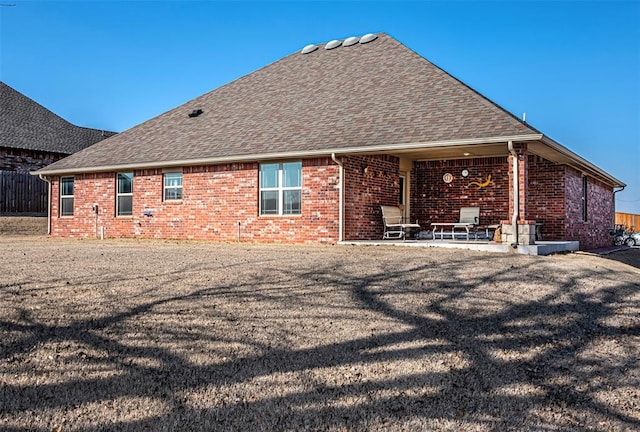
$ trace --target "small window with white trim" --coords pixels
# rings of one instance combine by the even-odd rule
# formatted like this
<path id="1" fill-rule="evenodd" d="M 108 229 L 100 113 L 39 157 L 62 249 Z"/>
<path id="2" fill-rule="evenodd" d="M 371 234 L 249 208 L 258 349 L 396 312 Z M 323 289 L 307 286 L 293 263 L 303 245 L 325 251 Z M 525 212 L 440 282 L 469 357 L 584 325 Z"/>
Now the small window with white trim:
<path id="1" fill-rule="evenodd" d="M 582 221 L 587 223 L 588 219 L 588 180 L 587 176 L 583 176 L 582 179 Z"/>
<path id="2" fill-rule="evenodd" d="M 116 208 L 116 216 L 132 216 L 133 190 L 133 180 L 134 174 L 130 172 L 128 173 L 117 173 Z"/>
<path id="3" fill-rule="evenodd" d="M 301 214 L 302 171 L 302 162 L 270 163 L 260 164 L 260 215 L 297 215 Z"/>
<path id="4" fill-rule="evenodd" d="M 60 216 L 73 216 L 74 212 L 74 177 L 62 177 L 60 181 Z"/>
<path id="5" fill-rule="evenodd" d="M 182 184 L 183 180 L 183 176 L 181 172 L 167 172 L 163 174 L 164 178 L 164 182 L 163 197 L 164 201 L 175 201 L 182 200 L 183 188 Z"/>

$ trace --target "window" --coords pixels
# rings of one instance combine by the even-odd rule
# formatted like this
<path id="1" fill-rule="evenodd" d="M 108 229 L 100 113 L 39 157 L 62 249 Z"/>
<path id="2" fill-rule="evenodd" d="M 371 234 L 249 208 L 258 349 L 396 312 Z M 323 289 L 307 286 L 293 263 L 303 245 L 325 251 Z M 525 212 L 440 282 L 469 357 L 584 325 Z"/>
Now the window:
<path id="1" fill-rule="evenodd" d="M 60 183 L 60 216 L 73 216 L 74 210 L 74 177 L 62 177 Z"/>
<path id="2" fill-rule="evenodd" d="M 116 216 L 128 216 L 132 215 L 133 187 L 133 173 L 117 173 L 117 186 L 116 209 Z"/>
<path id="3" fill-rule="evenodd" d="M 260 169 L 260 215 L 290 215 L 301 214 L 302 169 L 302 162 L 288 162 L 286 163 L 279 163 L 261 164 Z"/>
<path id="4" fill-rule="evenodd" d="M 582 220 L 587 223 L 588 210 L 587 212 L 588 202 L 588 179 L 585 175 L 582 178 Z"/>
<path id="5" fill-rule="evenodd" d="M 182 173 L 164 173 L 164 184 L 163 199 L 166 201 L 182 200 Z"/>

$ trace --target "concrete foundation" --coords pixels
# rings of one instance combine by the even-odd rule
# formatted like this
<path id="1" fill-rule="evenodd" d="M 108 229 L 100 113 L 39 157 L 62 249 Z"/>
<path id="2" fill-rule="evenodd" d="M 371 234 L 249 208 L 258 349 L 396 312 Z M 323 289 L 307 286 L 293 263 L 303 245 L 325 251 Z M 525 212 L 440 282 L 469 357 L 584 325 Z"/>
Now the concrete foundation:
<path id="1" fill-rule="evenodd" d="M 515 253 L 529 255 L 547 255 L 555 253 L 562 253 L 571 252 L 579 250 L 579 241 L 540 241 L 533 245 L 520 245 L 515 249 L 508 244 L 499 243 L 484 241 L 475 241 L 453 240 L 446 241 L 436 240 L 411 240 L 407 241 L 397 240 L 364 240 L 362 241 L 347 241 L 337 242 L 341 245 L 364 246 L 387 246 L 410 247 L 439 247 L 501 253 Z"/>

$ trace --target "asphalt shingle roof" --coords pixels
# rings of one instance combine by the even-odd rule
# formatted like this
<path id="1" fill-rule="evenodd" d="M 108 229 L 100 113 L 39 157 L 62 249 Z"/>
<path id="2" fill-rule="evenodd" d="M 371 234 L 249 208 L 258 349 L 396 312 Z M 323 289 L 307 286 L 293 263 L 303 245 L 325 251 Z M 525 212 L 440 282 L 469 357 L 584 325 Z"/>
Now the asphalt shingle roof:
<path id="1" fill-rule="evenodd" d="M 114 132 L 104 131 L 76 126 L 68 122 L 36 102 L 0 81 L 0 147 L 31 150 L 62 154 L 73 154 L 95 143 L 113 135 Z"/>
<path id="2" fill-rule="evenodd" d="M 386 34 L 379 34 L 377 39 L 372 42 L 327 50 L 323 46 L 311 53 L 301 55 L 299 51 L 82 151 L 49 166 L 46 170 L 72 170 L 123 165 L 144 165 L 279 153 L 306 152 L 395 144 L 534 134 L 538 132 L 498 106 Z M 204 112 L 195 118 L 187 115 L 197 108 Z"/>

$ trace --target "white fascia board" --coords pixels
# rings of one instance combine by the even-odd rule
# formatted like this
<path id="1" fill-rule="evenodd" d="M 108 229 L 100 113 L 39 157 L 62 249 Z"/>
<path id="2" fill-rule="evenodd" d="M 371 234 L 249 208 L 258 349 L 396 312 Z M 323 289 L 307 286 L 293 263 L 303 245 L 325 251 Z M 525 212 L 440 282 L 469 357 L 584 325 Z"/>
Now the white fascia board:
<path id="1" fill-rule="evenodd" d="M 476 138 L 427 142 L 394 144 L 373 146 L 366 146 L 347 148 L 334 148 L 306 151 L 280 152 L 209 158 L 127 164 L 87 167 L 52 169 L 45 168 L 32 172 L 33 175 L 56 175 L 78 173 L 86 173 L 109 172 L 178 167 L 208 165 L 227 163 L 238 163 L 252 161 L 262 161 L 280 159 L 287 159 L 317 157 L 336 155 L 365 154 L 422 149 L 476 145 L 485 144 L 506 143 L 510 141 L 517 142 L 539 141 L 543 136 L 542 134 L 528 134 L 526 135 L 504 136 L 481 138 Z"/>

